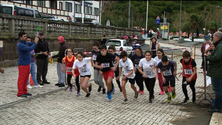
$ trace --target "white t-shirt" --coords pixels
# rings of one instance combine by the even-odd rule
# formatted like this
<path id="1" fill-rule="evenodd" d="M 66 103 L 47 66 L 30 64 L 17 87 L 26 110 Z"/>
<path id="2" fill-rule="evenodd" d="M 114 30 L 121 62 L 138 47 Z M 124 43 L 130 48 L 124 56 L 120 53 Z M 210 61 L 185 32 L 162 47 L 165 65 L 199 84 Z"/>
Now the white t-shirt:
<path id="1" fill-rule="evenodd" d="M 90 75 L 91 75 L 91 70 L 89 62 L 91 61 L 91 57 L 86 57 L 85 59 L 84 57 L 82 61 L 77 60 L 79 59 L 75 60 L 75 61 L 72 68 L 75 69 L 76 69 L 77 66 L 81 76 Z"/>
<path id="2" fill-rule="evenodd" d="M 155 72 L 154 67 L 157 66 L 157 63 L 152 57 L 150 61 L 147 61 L 146 58 L 142 58 L 144 59 L 141 59 L 139 63 L 139 67 L 142 67 L 143 71 L 146 75 L 146 77 L 150 78 L 154 78 L 155 76 Z"/>
<path id="3" fill-rule="evenodd" d="M 123 75 L 125 76 L 129 74 L 131 70 L 133 70 L 133 74 L 128 77 L 128 78 L 133 79 L 134 79 L 135 75 L 134 69 L 132 61 L 128 58 L 127 59 L 124 63 L 122 59 L 120 59 L 119 63 L 119 67 L 125 68 L 124 69 Z"/>
<path id="4" fill-rule="evenodd" d="M 162 63 L 162 59 L 159 59 L 157 55 L 154 59 L 157 63 L 157 66 L 161 61 Z M 158 73 L 161 73 L 159 67 L 158 69 Z"/>

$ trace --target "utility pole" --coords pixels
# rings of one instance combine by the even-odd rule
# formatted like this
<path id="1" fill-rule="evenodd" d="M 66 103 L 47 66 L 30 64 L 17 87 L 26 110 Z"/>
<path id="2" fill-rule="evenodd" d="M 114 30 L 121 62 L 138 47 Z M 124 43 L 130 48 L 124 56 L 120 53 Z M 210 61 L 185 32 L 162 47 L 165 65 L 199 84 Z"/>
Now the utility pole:
<path id="1" fill-rule="evenodd" d="M 181 26 L 181 17 L 182 13 L 181 15 L 182 9 L 182 0 L 180 2 L 180 19 L 179 32 L 179 40 L 180 38 Z"/>
<path id="2" fill-rule="evenodd" d="M 146 30 L 148 34 L 148 4 L 149 6 L 148 0 L 147 1 L 147 5 L 146 18 Z"/>
<path id="3" fill-rule="evenodd" d="M 129 0 L 129 7 L 128 20 L 128 29 L 130 29 L 130 11 L 131 1 Z"/>

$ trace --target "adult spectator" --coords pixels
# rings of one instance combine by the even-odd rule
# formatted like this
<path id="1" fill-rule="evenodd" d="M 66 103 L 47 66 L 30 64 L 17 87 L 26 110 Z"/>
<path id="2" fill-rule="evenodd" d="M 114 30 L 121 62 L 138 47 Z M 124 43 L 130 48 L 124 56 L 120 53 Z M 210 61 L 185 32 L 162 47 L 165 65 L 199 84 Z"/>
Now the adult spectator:
<path id="1" fill-rule="evenodd" d="M 17 48 L 19 56 L 18 65 L 19 74 L 18 79 L 18 91 L 17 96 L 20 97 L 25 97 L 33 95 L 27 92 L 27 81 L 29 76 L 30 68 L 31 56 L 30 51 L 31 51 L 36 47 L 36 43 L 37 45 L 39 39 L 36 36 L 35 41 L 36 42 L 26 42 L 26 39 L 27 37 L 25 32 L 20 32 L 18 35 L 20 40 L 19 41 L 18 45 L 17 43 Z"/>
<path id="2" fill-rule="evenodd" d="M 149 50 L 152 51 L 153 55 L 152 54 L 152 58 L 155 58 L 156 56 L 156 52 L 160 47 L 160 45 L 155 37 L 152 37 L 150 41 L 150 43 Z"/>
<path id="3" fill-rule="evenodd" d="M 208 52 L 210 49 L 211 51 L 210 38 L 206 38 L 206 42 L 202 44 L 201 50 L 202 56 L 202 63 L 201 68 L 202 70 L 204 66 L 204 53 Z M 207 64 L 206 62 L 208 61 L 205 62 Z M 206 66 L 207 66 L 207 65 L 206 64 Z M 207 68 L 206 67 L 206 69 L 207 69 Z"/>
<path id="4" fill-rule="evenodd" d="M 103 37 L 101 39 L 101 44 L 99 45 L 105 45 L 105 44 L 107 40 L 105 35 L 103 35 Z"/>
<path id="5" fill-rule="evenodd" d="M 39 34 L 39 40 L 37 45 L 35 49 L 35 53 L 37 53 L 38 54 L 36 58 L 37 70 L 37 81 L 40 85 L 49 84 L 51 83 L 47 81 L 46 77 L 48 70 L 48 56 L 50 56 L 50 54 L 48 44 L 45 40 L 44 37 L 44 35 L 41 31 Z"/>
<path id="6" fill-rule="evenodd" d="M 65 86 L 65 72 L 62 71 L 62 60 L 65 56 L 65 52 L 68 47 L 67 46 L 65 42 L 65 40 L 63 36 L 59 36 L 58 38 L 58 42 L 60 43 L 59 53 L 58 54 L 51 57 L 52 58 L 58 58 L 57 61 L 57 74 L 59 79 L 57 84 L 55 84 L 56 86 L 63 87 Z"/>
<path id="7" fill-rule="evenodd" d="M 213 34 L 213 40 L 215 48 L 212 53 L 211 55 L 210 52 L 203 54 L 208 57 L 207 58 L 207 59 L 209 62 L 209 68 L 207 74 L 207 75 L 211 77 L 212 81 L 212 85 L 213 89 L 215 92 L 216 100 L 214 106 L 208 111 L 211 112 L 222 112 L 222 74 L 222 55 L 222 32 L 218 31 Z"/>

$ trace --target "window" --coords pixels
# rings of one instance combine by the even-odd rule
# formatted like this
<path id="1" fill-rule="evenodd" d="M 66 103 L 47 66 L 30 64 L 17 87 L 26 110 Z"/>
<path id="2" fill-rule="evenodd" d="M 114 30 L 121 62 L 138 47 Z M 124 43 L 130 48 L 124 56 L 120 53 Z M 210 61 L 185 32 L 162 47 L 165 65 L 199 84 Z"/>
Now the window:
<path id="1" fill-rule="evenodd" d="M 77 10 L 77 6 L 79 5 L 75 4 L 74 7 L 74 12 L 79 12 Z"/>
<path id="2" fill-rule="evenodd" d="M 99 8 L 94 8 L 94 15 L 99 16 Z"/>
<path id="3" fill-rule="evenodd" d="M 75 11 L 75 12 L 80 13 L 81 13 L 81 8 L 80 4 L 75 4 L 75 9 L 74 7 Z"/>
<path id="4" fill-rule="evenodd" d="M 24 3 L 24 0 L 13 0 L 13 2 L 22 3 Z"/>
<path id="5" fill-rule="evenodd" d="M 63 3 L 61 2 L 59 2 L 59 9 L 62 10 L 63 10 Z"/>
<path id="6" fill-rule="evenodd" d="M 121 46 L 121 42 L 116 40 L 110 40 L 106 42 L 106 46 L 111 46 L 109 45 L 117 46 Z"/>
<path id="7" fill-rule="evenodd" d="M 26 4 L 29 5 L 33 5 L 33 1 L 31 0 L 26 0 Z"/>
<path id="8" fill-rule="evenodd" d="M 66 11 L 71 12 L 72 12 L 72 3 L 66 2 Z"/>
<path id="9" fill-rule="evenodd" d="M 89 12 L 88 11 L 88 7 L 87 6 L 83 7 L 85 8 L 85 12 L 83 13 L 88 14 Z"/>
<path id="10" fill-rule="evenodd" d="M 25 10 L 25 15 L 28 16 L 33 17 L 33 15 L 34 15 L 32 10 Z"/>
<path id="11" fill-rule="evenodd" d="M 12 7 L 5 7 L 7 6 L 3 7 L 5 6 L 0 6 L 0 13 L 8 14 L 12 15 Z"/>
<path id="12" fill-rule="evenodd" d="M 40 0 L 42 1 L 37 1 L 37 6 L 45 7 L 45 0 Z"/>
<path id="13" fill-rule="evenodd" d="M 37 11 L 35 11 L 35 17 L 37 18 L 41 18 L 41 16 L 39 12 Z"/>
<path id="14" fill-rule="evenodd" d="M 18 8 L 17 11 L 17 15 L 24 16 L 25 14 L 25 9 Z"/>
<path id="15" fill-rule="evenodd" d="M 92 15 L 92 7 L 89 7 L 89 15 Z"/>
<path id="16" fill-rule="evenodd" d="M 57 9 L 57 1 L 55 0 L 50 0 L 50 8 L 53 9 Z"/>
<path id="17" fill-rule="evenodd" d="M 130 46 L 130 45 L 125 39 L 123 42 L 124 46 Z"/>

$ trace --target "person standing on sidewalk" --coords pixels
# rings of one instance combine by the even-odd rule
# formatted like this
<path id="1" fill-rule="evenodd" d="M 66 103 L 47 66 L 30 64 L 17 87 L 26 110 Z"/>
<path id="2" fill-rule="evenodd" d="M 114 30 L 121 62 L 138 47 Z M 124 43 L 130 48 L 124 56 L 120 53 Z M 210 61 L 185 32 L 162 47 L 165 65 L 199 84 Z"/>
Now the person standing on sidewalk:
<path id="1" fill-rule="evenodd" d="M 100 46 L 96 43 L 94 44 L 93 45 L 93 50 L 90 52 L 92 53 L 91 62 L 92 67 L 94 67 L 94 82 L 99 85 L 98 92 L 100 92 L 102 87 L 103 91 L 103 95 L 104 93 L 105 95 L 106 91 L 103 80 L 103 76 L 100 70 L 101 69 L 96 68 L 95 66 L 95 62 L 97 57 L 100 53 L 100 51 L 98 47 Z"/>
<path id="2" fill-rule="evenodd" d="M 50 56 L 49 51 L 48 43 L 46 42 L 44 38 L 44 35 L 41 31 L 39 34 L 39 40 L 37 45 L 35 49 L 35 53 L 39 53 L 38 54 L 36 58 L 37 68 L 37 82 L 41 85 L 45 84 L 49 84 L 51 83 L 47 81 L 46 77 L 48 70 L 48 56 Z M 42 76 L 42 81 L 41 79 Z"/>
<path id="3" fill-rule="evenodd" d="M 155 58 L 156 56 L 156 52 L 160 47 L 160 45 L 155 37 L 152 37 L 150 43 L 149 50 L 153 53 L 152 58 Z"/>
<path id="4" fill-rule="evenodd" d="M 202 44 L 201 50 L 202 56 L 202 62 L 201 69 L 203 69 L 204 65 L 204 53 L 209 52 L 207 51 L 211 50 L 211 44 L 210 46 L 211 42 L 210 44 L 210 38 L 206 38 L 206 42 Z M 206 64 L 206 71 L 208 66 L 207 65 L 207 61 L 205 62 Z"/>
<path id="5" fill-rule="evenodd" d="M 19 56 L 18 65 L 19 74 L 18 79 L 18 91 L 17 96 L 20 97 L 25 97 L 33 95 L 27 92 L 27 81 L 29 76 L 30 70 L 31 55 L 30 52 L 31 51 L 36 47 L 36 43 L 37 44 L 39 39 L 36 36 L 35 38 L 35 42 L 26 42 L 26 39 L 27 37 L 25 32 L 20 32 L 18 35 L 20 40 L 19 41 L 18 45 L 17 43 L 17 48 Z"/>
<path id="6" fill-rule="evenodd" d="M 154 89 L 156 78 L 158 77 L 157 72 L 157 67 L 156 69 L 157 63 L 152 57 L 152 52 L 150 51 L 146 51 L 145 54 L 145 58 L 141 59 L 138 66 L 138 71 L 143 75 L 145 82 L 146 87 L 149 92 L 149 103 L 152 103 L 154 98 Z"/>
<path id="7" fill-rule="evenodd" d="M 56 84 L 55 85 L 59 87 L 65 87 L 65 72 L 62 71 L 62 60 L 65 56 L 65 52 L 68 47 L 67 46 L 65 42 L 65 40 L 63 36 L 59 36 L 58 38 L 58 42 L 60 43 L 59 53 L 58 54 L 51 57 L 51 59 L 54 58 L 58 58 L 57 61 L 57 73 L 59 80 L 58 78 L 58 83 Z"/>
<path id="8" fill-rule="evenodd" d="M 103 73 L 103 75 L 107 88 L 107 97 L 108 101 L 111 101 L 112 98 L 111 95 L 114 89 L 112 86 L 112 80 L 114 77 L 114 73 L 116 70 L 118 63 L 119 63 L 119 59 L 112 54 L 111 54 L 107 52 L 107 47 L 104 45 L 103 44 L 100 48 L 100 50 L 101 54 L 98 55 L 95 63 L 95 67 L 100 69 Z M 113 62 L 114 58 L 116 60 L 116 64 L 114 67 Z"/>
<path id="9" fill-rule="evenodd" d="M 35 85 L 35 87 L 44 87 L 40 85 L 39 85 L 36 78 L 36 74 L 35 70 L 36 72 L 35 59 L 35 54 L 34 49 L 30 52 L 31 56 L 30 71 L 32 78 L 33 81 Z M 31 37 L 29 36 L 28 35 L 26 41 L 29 42 L 31 42 Z M 29 79 L 28 78 L 27 84 L 27 88 L 32 88 L 29 83 Z"/>
<path id="10" fill-rule="evenodd" d="M 177 63 L 174 61 L 170 60 L 169 61 L 167 56 L 163 56 L 162 59 L 162 63 L 161 61 L 158 65 L 158 67 L 161 71 L 162 78 L 163 82 L 163 87 L 165 92 L 168 97 L 168 98 L 167 102 L 171 102 L 171 96 L 168 90 L 168 86 L 170 85 L 171 86 L 172 96 L 173 100 L 176 96 L 175 87 L 175 79 L 177 71 Z"/>
<path id="11" fill-rule="evenodd" d="M 135 93 L 134 98 L 138 98 L 138 92 L 135 86 L 134 87 L 135 81 L 134 77 L 135 77 L 134 67 L 132 61 L 127 57 L 127 53 L 126 51 L 122 51 L 120 55 L 120 59 L 121 58 L 119 62 L 119 73 L 121 76 L 123 67 L 124 69 L 124 70 L 123 74 L 121 88 L 122 86 L 122 92 L 125 99 L 124 98 L 124 102 L 128 101 L 127 97 L 126 92 L 125 86 L 128 80 L 129 80 L 130 84 L 131 84 L 131 88 L 133 89 Z M 119 81 L 120 77 L 120 76 L 118 76 L 117 78 Z"/>
<path id="12" fill-rule="evenodd" d="M 197 77 L 196 67 L 196 63 L 194 59 L 191 58 L 190 52 L 186 51 L 184 51 L 183 54 L 183 59 L 180 60 L 180 63 L 182 63 L 183 69 L 183 75 L 182 86 L 183 92 L 185 96 L 184 102 L 182 103 L 187 103 L 187 102 L 189 99 L 187 92 L 187 85 L 190 85 L 190 87 L 192 91 L 193 96 L 192 101 L 194 104 L 196 100 L 195 85 Z"/>
<path id="13" fill-rule="evenodd" d="M 222 72 L 222 32 L 218 31 L 213 34 L 213 40 L 215 48 L 212 53 L 211 55 L 210 52 L 204 54 L 204 56 L 207 56 L 207 60 L 209 61 L 209 67 L 207 73 L 207 75 L 211 77 L 212 81 L 212 85 L 213 89 L 215 92 L 216 99 L 215 103 L 211 109 L 210 108 L 209 112 L 222 112 L 222 74 L 221 76 Z"/>
<path id="14" fill-rule="evenodd" d="M 138 93 L 139 92 L 142 96 L 144 93 L 144 89 L 143 78 L 142 74 L 138 71 L 138 66 L 141 59 L 145 57 L 144 56 L 142 53 L 143 53 L 141 48 L 139 47 L 138 46 L 135 50 L 135 55 L 134 53 L 131 57 L 131 59 L 134 65 L 135 76 L 135 80 L 137 84 L 139 87 Z"/>

